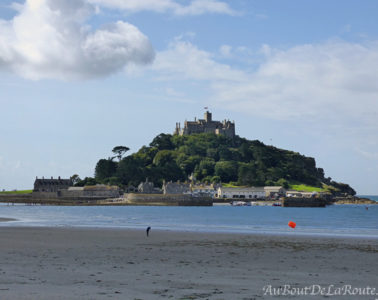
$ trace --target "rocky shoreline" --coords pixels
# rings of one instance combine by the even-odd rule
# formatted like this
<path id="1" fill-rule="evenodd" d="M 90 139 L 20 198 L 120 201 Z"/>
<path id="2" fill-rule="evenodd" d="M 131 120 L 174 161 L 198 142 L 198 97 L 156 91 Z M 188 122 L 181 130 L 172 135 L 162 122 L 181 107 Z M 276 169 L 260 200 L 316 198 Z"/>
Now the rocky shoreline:
<path id="1" fill-rule="evenodd" d="M 363 198 L 355 196 L 348 196 L 346 197 L 334 197 L 333 200 L 333 204 L 355 204 L 353 205 L 359 204 L 363 205 L 372 204 L 378 204 L 378 202 L 370 199 L 368 198 Z"/>

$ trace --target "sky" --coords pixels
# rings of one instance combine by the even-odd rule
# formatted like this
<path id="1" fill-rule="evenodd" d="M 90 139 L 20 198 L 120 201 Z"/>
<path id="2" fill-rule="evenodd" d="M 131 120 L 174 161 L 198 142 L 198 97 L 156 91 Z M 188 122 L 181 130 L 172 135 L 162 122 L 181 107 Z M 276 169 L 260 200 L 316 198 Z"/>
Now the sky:
<path id="1" fill-rule="evenodd" d="M 81 178 L 94 175 L 94 169 L 98 159 L 110 157 L 114 146 L 123 145 L 130 148 L 129 155 L 148 143 L 159 133 L 174 133 L 175 123 L 202 117 L 207 106 L 216 120 L 235 120 L 237 134 L 242 137 L 314 157 L 318 167 L 324 168 L 326 176 L 336 181 L 348 183 L 360 194 L 378 194 L 378 19 L 376 15 L 378 4 L 377 0 L 337 0 L 329 1 L 307 0 L 232 0 L 38 0 L 14 1 L 2 0 L 0 7 L 0 190 L 32 189 L 35 177 L 68 177 L 78 173 Z"/>

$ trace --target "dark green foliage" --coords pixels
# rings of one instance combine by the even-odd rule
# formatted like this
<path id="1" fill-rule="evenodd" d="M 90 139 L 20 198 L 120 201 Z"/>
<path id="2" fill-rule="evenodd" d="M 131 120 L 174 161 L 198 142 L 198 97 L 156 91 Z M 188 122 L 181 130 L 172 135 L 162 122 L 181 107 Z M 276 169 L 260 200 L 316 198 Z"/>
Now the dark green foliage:
<path id="1" fill-rule="evenodd" d="M 81 182 L 81 179 L 78 174 L 75 174 L 71 176 L 70 179 L 73 185 L 76 185 L 80 180 Z"/>
<path id="2" fill-rule="evenodd" d="M 103 180 L 103 183 L 109 185 L 113 185 L 118 186 L 116 185 L 120 186 L 121 184 L 120 179 L 118 177 L 114 176 L 115 177 L 110 177 Z"/>
<path id="3" fill-rule="evenodd" d="M 249 162 L 251 163 L 241 163 L 238 172 L 238 184 L 241 185 L 260 186 L 264 185 L 265 181 L 265 174 L 259 170 L 254 162 Z"/>
<path id="4" fill-rule="evenodd" d="M 235 181 L 237 180 L 238 172 L 238 163 L 235 161 L 218 161 L 215 165 L 215 175 L 220 177 L 222 182 L 226 182 Z"/>
<path id="5" fill-rule="evenodd" d="M 131 155 L 122 159 L 118 164 L 118 169 L 117 167 L 116 175 L 119 179 L 120 183 L 124 185 L 133 185 L 135 186 L 145 179 L 144 166 L 143 161 Z"/>
<path id="6" fill-rule="evenodd" d="M 90 177 L 86 177 L 82 180 L 78 181 L 75 185 L 76 186 L 83 187 L 81 186 L 96 185 L 98 183 L 95 178 Z"/>
<path id="7" fill-rule="evenodd" d="M 286 189 L 290 188 L 289 187 L 289 183 L 286 179 L 282 178 L 277 181 L 277 185 L 280 186 L 284 187 Z"/>
<path id="8" fill-rule="evenodd" d="M 161 134 L 154 138 L 152 142 L 150 144 L 151 147 L 154 147 L 158 149 L 159 150 L 172 150 L 174 147 L 171 140 L 172 136 L 168 134 L 161 133 Z"/>
<path id="9" fill-rule="evenodd" d="M 270 185 L 277 185 L 288 187 L 289 183 L 295 182 L 320 187 L 324 181 L 329 185 L 336 185 L 339 190 L 351 193 L 355 192 L 347 185 L 334 182 L 329 178 L 325 178 L 323 169 L 317 168 L 314 158 L 306 157 L 295 152 L 279 149 L 272 146 L 268 146 L 257 140 L 251 141 L 237 136 L 233 139 L 208 133 L 181 136 L 162 133 L 155 137 L 148 147 L 144 146 L 137 152 L 116 162 L 104 159 L 99 161 L 96 167 L 96 178 L 99 182 L 127 185 L 137 185 L 147 177 L 156 184 L 160 184 L 165 180 L 187 180 L 192 173 L 199 180 L 210 182 L 233 182 L 239 185 L 257 186 Z"/>
<path id="10" fill-rule="evenodd" d="M 107 178 L 114 176 L 115 172 L 116 174 L 117 167 L 117 163 L 115 162 L 111 159 L 100 159 L 97 164 L 95 168 L 95 176 L 96 180 L 101 181 Z"/>
<path id="11" fill-rule="evenodd" d="M 194 176 L 199 180 L 201 180 L 205 178 L 206 177 L 212 177 L 214 173 L 215 162 L 213 159 L 207 158 L 205 158 L 201 160 L 200 159 L 199 164 L 196 165 L 194 171 Z M 208 178 L 207 178 L 207 180 L 212 180 Z"/>
<path id="12" fill-rule="evenodd" d="M 355 190 L 348 185 L 349 184 L 340 183 L 333 181 L 331 181 L 331 186 L 332 186 L 339 190 L 334 194 L 340 196 L 349 195 L 353 195 L 353 197 L 356 193 Z"/>

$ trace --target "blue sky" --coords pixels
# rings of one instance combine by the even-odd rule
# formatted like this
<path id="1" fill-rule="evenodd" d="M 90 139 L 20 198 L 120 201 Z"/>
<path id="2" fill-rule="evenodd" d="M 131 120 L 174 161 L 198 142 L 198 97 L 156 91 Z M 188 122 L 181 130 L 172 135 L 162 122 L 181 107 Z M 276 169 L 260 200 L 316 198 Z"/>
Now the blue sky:
<path id="1" fill-rule="evenodd" d="M 378 5 L 377 1 L 266 1 L 238 0 L 232 1 L 210 0 L 30 0 L 26 1 L 3 1 L 0 5 L 0 190 L 32 188 L 35 176 L 68 177 L 76 173 L 83 177 L 93 175 L 96 162 L 111 155 L 111 149 L 117 145 L 127 145 L 133 153 L 161 132 L 172 133 L 176 123 L 202 116 L 206 105 L 213 113 L 213 118 L 235 120 L 237 133 L 241 136 L 314 157 L 318 166 L 324 168 L 326 175 L 337 181 L 349 183 L 360 194 L 378 194 L 378 22 L 376 16 Z"/>

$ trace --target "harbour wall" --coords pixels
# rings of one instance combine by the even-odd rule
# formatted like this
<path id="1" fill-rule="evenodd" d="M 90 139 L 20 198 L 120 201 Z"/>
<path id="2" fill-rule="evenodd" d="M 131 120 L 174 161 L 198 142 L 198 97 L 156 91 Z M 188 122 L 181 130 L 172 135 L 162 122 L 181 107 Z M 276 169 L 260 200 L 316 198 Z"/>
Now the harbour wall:
<path id="1" fill-rule="evenodd" d="M 182 194 L 152 194 L 130 193 L 125 193 L 124 198 L 127 203 L 131 205 L 145 205 L 180 206 L 211 206 L 214 200 L 210 197 L 194 197 L 190 195 Z"/>
<path id="2" fill-rule="evenodd" d="M 329 204 L 332 204 L 330 203 L 326 199 L 320 198 L 313 198 L 293 197 L 286 197 L 282 199 L 282 206 L 285 207 L 324 207 Z"/>

